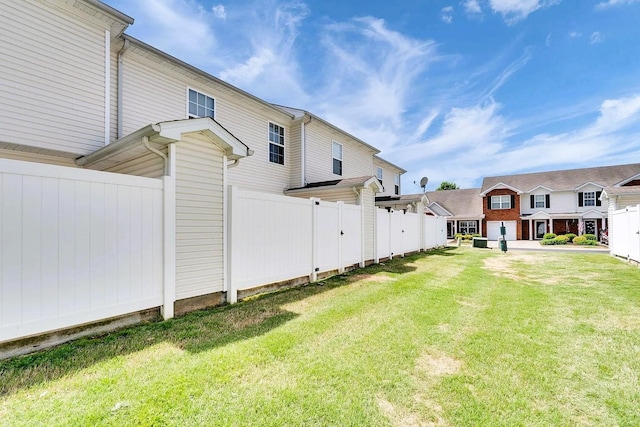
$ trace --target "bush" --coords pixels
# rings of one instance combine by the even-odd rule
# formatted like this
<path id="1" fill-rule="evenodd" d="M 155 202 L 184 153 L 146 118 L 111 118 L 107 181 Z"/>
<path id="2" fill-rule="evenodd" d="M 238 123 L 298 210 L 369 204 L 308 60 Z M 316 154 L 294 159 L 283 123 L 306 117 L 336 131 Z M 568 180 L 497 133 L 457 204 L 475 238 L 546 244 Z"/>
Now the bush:
<path id="1" fill-rule="evenodd" d="M 455 239 L 460 239 L 464 236 L 460 233 L 456 233 L 454 236 Z"/>
<path id="2" fill-rule="evenodd" d="M 553 239 L 557 237 L 558 236 L 554 233 L 545 233 L 543 237 L 544 240 Z"/>
<path id="3" fill-rule="evenodd" d="M 470 240 L 468 241 L 472 240 L 472 235 L 468 234 L 464 235 L 463 238 L 465 240 Z"/>
<path id="4" fill-rule="evenodd" d="M 592 240 L 587 238 L 587 235 L 581 235 L 583 236 L 578 236 L 574 238 L 573 243 L 577 245 L 590 245 L 594 246 L 598 244 L 597 240 Z"/>
<path id="5" fill-rule="evenodd" d="M 555 239 L 543 239 L 545 240 L 541 240 L 540 243 L 542 245 L 555 245 L 556 243 Z"/>
<path id="6" fill-rule="evenodd" d="M 584 234 L 583 236 L 588 240 L 596 241 L 597 239 L 596 235 L 592 234 Z"/>
<path id="7" fill-rule="evenodd" d="M 569 238 L 565 235 L 562 235 L 558 236 L 553 239 L 552 239 L 556 245 L 564 245 L 568 243 L 569 242 Z"/>
<path id="8" fill-rule="evenodd" d="M 564 236 L 568 237 L 569 241 L 569 242 L 573 242 L 573 240 L 576 236 L 576 235 L 572 233 L 568 233 Z"/>
<path id="9" fill-rule="evenodd" d="M 473 238 L 478 237 L 482 237 L 481 234 L 476 233 L 472 234 L 472 236 Z"/>

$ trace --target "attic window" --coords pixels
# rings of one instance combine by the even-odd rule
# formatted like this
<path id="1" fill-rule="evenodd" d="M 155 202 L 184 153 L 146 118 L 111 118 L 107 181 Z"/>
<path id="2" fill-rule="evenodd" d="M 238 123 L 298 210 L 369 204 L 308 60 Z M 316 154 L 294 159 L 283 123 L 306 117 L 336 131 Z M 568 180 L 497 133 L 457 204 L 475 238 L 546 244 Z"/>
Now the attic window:
<path id="1" fill-rule="evenodd" d="M 189 118 L 194 118 L 207 117 L 214 118 L 215 101 L 213 98 L 189 88 L 188 93 L 188 114 Z"/>
<path id="2" fill-rule="evenodd" d="M 595 206 L 596 204 L 596 197 L 595 192 L 584 192 L 583 195 L 583 205 L 586 206 Z"/>

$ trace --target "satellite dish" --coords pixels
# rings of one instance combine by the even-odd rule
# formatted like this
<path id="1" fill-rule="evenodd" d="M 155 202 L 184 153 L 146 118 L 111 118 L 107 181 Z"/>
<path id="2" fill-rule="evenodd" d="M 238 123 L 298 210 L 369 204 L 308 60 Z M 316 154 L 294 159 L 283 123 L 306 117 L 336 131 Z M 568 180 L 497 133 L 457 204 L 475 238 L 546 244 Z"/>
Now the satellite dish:
<path id="1" fill-rule="evenodd" d="M 428 178 L 426 177 L 422 177 L 420 181 L 420 186 L 423 190 L 424 193 L 426 186 L 428 182 Z"/>

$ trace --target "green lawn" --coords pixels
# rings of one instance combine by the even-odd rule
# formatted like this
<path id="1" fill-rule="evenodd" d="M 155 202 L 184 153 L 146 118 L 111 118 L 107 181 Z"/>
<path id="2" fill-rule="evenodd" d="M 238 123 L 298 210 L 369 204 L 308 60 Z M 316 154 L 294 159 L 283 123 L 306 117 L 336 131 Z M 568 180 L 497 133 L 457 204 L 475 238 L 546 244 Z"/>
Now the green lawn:
<path id="1" fill-rule="evenodd" d="M 498 251 L 459 247 L 407 257 L 312 285 L 159 323 L 148 324 L 101 337 L 82 340 L 34 355 L 0 362 L 0 426 L 25 425 L 95 425 L 366 426 L 459 426 L 640 425 L 640 270 L 606 255 L 551 252 Z"/>

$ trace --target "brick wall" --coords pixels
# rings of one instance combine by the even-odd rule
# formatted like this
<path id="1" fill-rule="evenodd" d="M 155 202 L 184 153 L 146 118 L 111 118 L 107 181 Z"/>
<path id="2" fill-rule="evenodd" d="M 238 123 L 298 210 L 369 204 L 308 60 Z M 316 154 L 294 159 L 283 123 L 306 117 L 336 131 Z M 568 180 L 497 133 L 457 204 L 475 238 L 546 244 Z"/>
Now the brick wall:
<path id="1" fill-rule="evenodd" d="M 485 220 L 483 221 L 482 232 L 483 236 L 487 236 L 487 221 L 516 221 L 516 238 L 521 241 L 522 237 L 522 222 L 520 219 L 520 197 L 515 191 L 508 189 L 495 189 L 488 193 L 483 200 L 483 212 L 485 216 Z M 492 196 L 498 196 L 501 195 L 510 195 L 513 202 L 511 209 L 490 209 L 490 201 Z"/>

